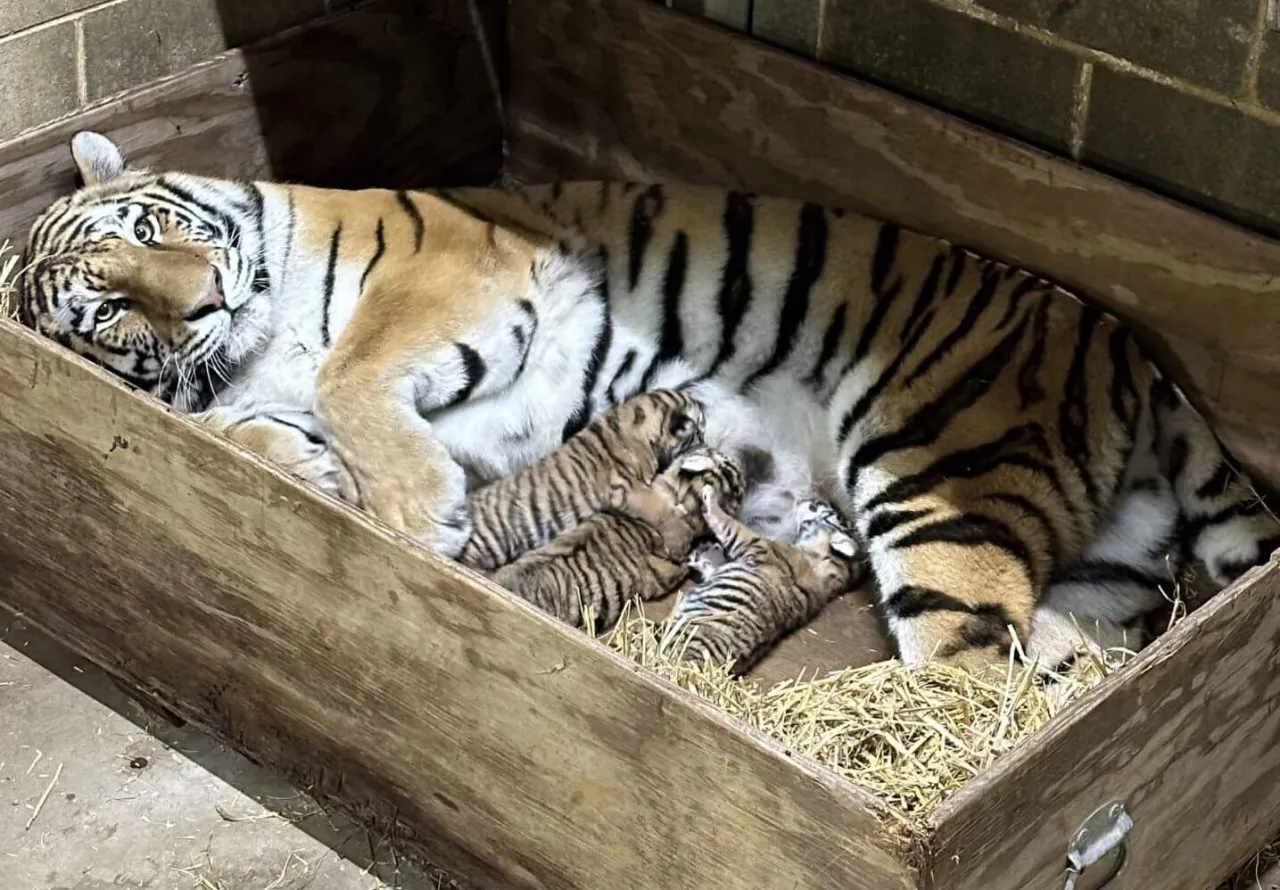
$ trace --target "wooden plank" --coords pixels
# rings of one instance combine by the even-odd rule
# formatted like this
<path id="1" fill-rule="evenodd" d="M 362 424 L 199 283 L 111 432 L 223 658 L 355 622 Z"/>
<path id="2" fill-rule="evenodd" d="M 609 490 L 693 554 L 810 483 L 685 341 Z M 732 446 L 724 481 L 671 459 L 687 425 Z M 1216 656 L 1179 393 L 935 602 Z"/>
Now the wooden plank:
<path id="1" fill-rule="evenodd" d="M 1039 271 L 1091 295 L 1159 335 L 1157 345 L 1196 400 L 1238 457 L 1273 483 L 1280 483 L 1280 414 L 1273 409 L 1280 383 L 1280 245 L 1164 199 L 1007 140 L 885 91 L 641 0 L 513 0 L 508 21 L 513 49 L 508 170 L 523 179 L 614 177 L 705 182 L 837 203 L 931 232 Z"/>
<path id="2" fill-rule="evenodd" d="M 1127 866 L 1107 890 L 1142 890 L 1159 887 L 1210 890 L 1280 831 L 1280 606 L 1280 560 L 1274 558 L 1201 608 L 1150 648 L 1132 668 L 1107 683 L 1043 729 L 946 803 L 937 814 L 928 887 L 948 890 L 1015 890 L 1060 887 L 1069 839 L 1090 812 L 1113 799 L 1122 799 L 1133 820 Z"/>
<path id="3" fill-rule="evenodd" d="M 124 681 L 299 784 L 340 801 L 365 820 L 422 848 L 432 863 L 483 888 L 827 890 L 831 886 L 877 890 L 910 886 L 866 794 L 737 726 L 724 715 L 482 579 L 393 535 L 365 515 L 304 487 L 25 329 L 0 324 L 0 602 Z"/>
<path id="4" fill-rule="evenodd" d="M 497 178 L 501 166 L 502 124 L 485 74 L 478 41 L 455 0 L 377 0 L 357 10 L 285 32 L 257 46 L 228 53 L 0 145 L 0 239 L 23 245 L 32 219 L 53 200 L 71 190 L 75 176 L 69 152 L 69 138 L 78 129 L 99 129 L 118 141 L 131 161 L 141 166 L 166 165 L 210 175 L 244 178 L 280 178 L 336 186 L 483 185 Z"/>

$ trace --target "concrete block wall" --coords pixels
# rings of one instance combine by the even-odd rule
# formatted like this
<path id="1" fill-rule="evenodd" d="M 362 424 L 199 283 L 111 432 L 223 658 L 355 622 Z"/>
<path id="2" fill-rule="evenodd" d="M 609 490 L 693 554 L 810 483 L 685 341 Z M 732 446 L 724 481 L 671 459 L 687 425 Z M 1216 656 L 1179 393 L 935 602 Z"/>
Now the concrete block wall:
<path id="1" fill-rule="evenodd" d="M 321 15 L 335 6 L 350 5 L 350 0 L 0 0 L 0 140 L 74 111 L 84 105 L 182 69 L 224 51 Z"/>
<path id="2" fill-rule="evenodd" d="M 654 0 L 682 11 L 702 15 L 771 43 L 912 96 L 997 130 L 1268 232 L 1280 235 L 1280 0 Z"/>

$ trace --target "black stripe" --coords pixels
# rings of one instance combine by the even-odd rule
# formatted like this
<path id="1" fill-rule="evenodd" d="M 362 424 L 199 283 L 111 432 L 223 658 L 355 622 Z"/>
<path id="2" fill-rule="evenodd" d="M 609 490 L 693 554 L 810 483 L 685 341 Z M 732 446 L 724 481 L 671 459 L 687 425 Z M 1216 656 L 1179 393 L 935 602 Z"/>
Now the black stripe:
<path id="1" fill-rule="evenodd" d="M 638 283 L 643 267 L 644 256 L 653 234 L 653 222 L 665 207 L 665 196 L 661 186 L 656 184 L 651 186 L 635 198 L 629 230 L 629 270 L 628 285 L 630 290 L 634 291 Z"/>
<path id="2" fill-rule="evenodd" d="M 1137 421 L 1137 394 L 1132 375 L 1128 349 L 1130 333 L 1127 328 L 1119 326 L 1113 330 L 1110 340 L 1110 347 L 1112 362 L 1111 401 L 1112 410 L 1131 436 L 1134 432 L 1133 428 Z M 1126 402 L 1126 397 L 1132 400 L 1132 407 Z"/>
<path id="3" fill-rule="evenodd" d="M 566 424 L 562 434 L 562 441 L 567 440 L 585 427 L 591 417 L 592 395 L 599 378 L 600 372 L 611 345 L 613 333 L 612 319 L 608 307 L 608 297 L 602 296 L 603 318 L 586 371 L 583 388 L 578 407 Z M 601 286 L 607 289 L 607 281 Z"/>
<path id="4" fill-rule="evenodd" d="M 305 437 L 308 442 L 314 446 L 323 447 L 327 446 L 326 441 L 320 437 L 300 426 L 274 415 L 266 415 L 270 420 L 283 426 L 293 429 Z"/>
<path id="5" fill-rule="evenodd" d="M 1100 313 L 1090 305 L 1081 306 L 1075 347 L 1065 386 L 1065 390 L 1059 413 L 1059 434 L 1066 456 L 1074 464 L 1083 483 L 1090 503 L 1096 503 L 1098 495 L 1096 483 L 1091 474 L 1088 429 L 1088 403 L 1087 356 L 1095 328 L 1100 318 Z"/>
<path id="6" fill-rule="evenodd" d="M 944 611 L 971 613 L 973 608 L 968 604 L 951 595 L 938 590 L 915 585 L 907 585 L 895 591 L 884 600 L 884 608 L 886 615 L 900 619 L 909 619 L 917 617 L 927 612 Z"/>
<path id="7" fill-rule="evenodd" d="M 455 344 L 463 365 L 464 375 L 464 384 L 451 401 L 451 405 L 466 401 L 470 397 L 487 373 L 487 366 L 483 359 L 478 352 L 467 344 L 459 342 Z"/>
<path id="8" fill-rule="evenodd" d="M 1049 548 L 1053 564 L 1057 565 L 1063 556 L 1063 549 L 1059 532 L 1047 515 L 1039 506 L 1025 496 L 1000 492 L 984 495 L 982 499 L 1015 507 L 1034 519 L 1042 526 L 1049 542 Z M 1052 472 L 1052 479 L 1055 491 L 1058 485 L 1056 472 Z"/>
<path id="9" fill-rule="evenodd" d="M 966 269 L 967 263 L 967 256 L 965 251 L 961 248 L 953 246 L 952 251 L 953 264 L 948 279 L 945 295 L 949 297 L 955 292 L 960 280 Z"/>
<path id="10" fill-rule="evenodd" d="M 1262 500 L 1255 497 L 1251 497 L 1214 512 L 1196 517 L 1188 517 L 1184 523 L 1183 532 L 1188 540 L 1193 540 L 1210 527 L 1219 525 L 1238 518 L 1256 516 L 1267 512 L 1267 506 Z"/>
<path id="11" fill-rule="evenodd" d="M 927 510 L 904 510 L 892 511 L 886 510 L 874 514 L 867 525 L 866 536 L 869 541 L 889 533 L 898 528 L 902 525 L 927 516 L 933 511 Z"/>
<path id="12" fill-rule="evenodd" d="M 829 233 L 825 211 L 821 206 L 805 202 L 800 212 L 796 252 L 792 271 L 785 294 L 773 353 L 766 363 L 746 380 L 744 388 L 777 369 L 791 355 L 801 326 L 808 314 L 812 289 L 824 271 Z"/>
<path id="13" fill-rule="evenodd" d="M 716 309 L 721 319 L 721 340 L 718 352 L 708 372 L 708 376 L 714 376 L 725 362 L 731 359 L 736 349 L 735 338 L 739 327 L 750 305 L 752 297 L 752 281 L 748 272 L 754 226 L 754 206 L 752 196 L 741 192 L 731 191 L 727 195 L 723 218 L 727 254 L 721 277 Z"/>
<path id="14" fill-rule="evenodd" d="M 1044 430 L 1037 424 L 1027 424 L 1011 429 L 993 441 L 947 454 L 935 460 L 923 470 L 917 473 L 897 478 L 862 508 L 866 511 L 872 511 L 884 506 L 918 497 L 953 479 L 969 479 L 988 474 L 1004 466 L 1014 465 L 1025 467 L 1047 474 L 1048 467 L 1037 461 L 1030 461 L 1020 450 L 1030 446 L 1039 451 L 1044 451 Z"/>
<path id="15" fill-rule="evenodd" d="M 848 480 L 851 485 L 859 468 L 867 466 L 889 453 L 906 448 L 926 446 L 933 443 L 955 416 L 978 401 L 991 387 L 1016 351 L 1026 329 L 1025 318 L 1013 331 L 1009 333 L 935 399 L 917 411 L 896 431 L 879 436 L 862 444 L 850 460 Z"/>
<path id="16" fill-rule="evenodd" d="M 925 310 L 930 307 L 936 296 L 944 262 L 946 257 L 939 253 L 934 259 L 929 271 L 918 290 L 916 298 L 903 324 L 899 337 L 900 343 L 906 343 L 912 336 L 915 326 L 920 323 Z"/>
<path id="17" fill-rule="evenodd" d="M 621 379 L 631 371 L 638 356 L 636 349 L 628 349 L 610 381 L 608 392 L 610 403 L 615 405 L 626 398 L 626 393 L 621 400 L 615 390 Z"/>
<path id="18" fill-rule="evenodd" d="M 847 303 L 842 303 L 836 308 L 824 333 L 820 353 L 810 374 L 806 377 L 804 382 L 810 386 L 817 386 L 822 383 L 827 367 L 836 354 L 846 326 Z"/>
<path id="19" fill-rule="evenodd" d="M 838 432 L 838 443 L 842 446 L 849 436 L 853 428 L 870 410 L 874 402 L 884 391 L 894 379 L 904 363 L 909 357 L 926 329 L 926 325 L 918 325 L 912 340 L 898 349 L 893 359 L 880 375 L 843 417 Z"/>
<path id="20" fill-rule="evenodd" d="M 360 281 L 360 293 L 363 294 L 368 277 L 374 268 L 383 256 L 385 252 L 385 244 L 384 221 L 380 216 L 377 224 L 376 231 L 376 249 L 370 261 L 362 274 Z"/>
<path id="21" fill-rule="evenodd" d="M 894 224 L 885 222 L 880 225 L 877 236 L 877 242 L 873 256 L 871 271 L 871 291 L 873 295 L 881 295 L 884 291 L 887 280 L 896 260 L 896 256 L 900 235 L 900 227 Z"/>
<path id="22" fill-rule="evenodd" d="M 892 303 L 901 290 L 903 282 L 901 276 L 895 278 L 889 285 L 888 278 L 895 264 L 900 232 L 899 226 L 883 222 L 879 228 L 876 247 L 873 256 L 871 272 L 871 293 L 875 301 L 870 315 L 862 330 L 853 355 L 844 368 L 845 373 L 868 355 L 873 341 Z"/>
<path id="23" fill-rule="evenodd" d="M 683 351 L 682 323 L 680 312 L 680 303 L 685 284 L 688 260 L 688 235 L 683 231 L 678 231 L 668 255 L 667 267 L 663 282 L 662 299 L 662 326 L 658 357 L 659 361 L 669 361 L 680 356 Z"/>
<path id="24" fill-rule="evenodd" d="M 1024 295 L 1047 284 L 1042 280 L 1032 275 L 1023 280 L 1011 291 L 1005 311 L 995 326 L 995 330 L 1000 331 L 1009 324 L 1015 316 Z"/>
<path id="25" fill-rule="evenodd" d="M 982 271 L 979 287 L 970 301 L 962 318 L 940 343 L 933 349 L 907 377 L 905 383 L 909 385 L 918 379 L 939 362 L 964 338 L 973 336 L 973 326 L 990 304 L 1001 281 L 998 267 L 989 263 Z"/>
<path id="26" fill-rule="evenodd" d="M 227 215 L 220 209 L 198 199 L 189 191 L 166 178 L 162 178 L 158 184 L 182 202 L 189 204 L 214 221 L 225 224 L 229 222 Z"/>
<path id="27" fill-rule="evenodd" d="M 892 549 L 907 549 L 934 544 L 951 544 L 970 547 L 993 546 L 1003 550 L 1020 562 L 1029 580 L 1033 579 L 1035 574 L 1030 550 L 1008 525 L 999 520 L 978 514 L 963 514 L 918 527 L 892 543 Z"/>
<path id="28" fill-rule="evenodd" d="M 420 212 L 413 200 L 406 191 L 400 190 L 396 192 L 396 198 L 400 206 L 409 218 L 414 231 L 414 253 L 421 252 L 425 231 L 425 224 Z"/>
<path id="29" fill-rule="evenodd" d="M 1224 461 L 1220 461 L 1212 476 L 1195 491 L 1197 498 L 1203 500 L 1221 496 L 1226 492 L 1229 485 L 1234 477 L 1234 473 L 1230 465 Z"/>
<path id="30" fill-rule="evenodd" d="M 331 303 L 335 287 L 337 258 L 339 253 L 342 229 L 343 224 L 339 223 L 332 234 L 323 288 L 322 329 L 322 344 L 327 347 L 331 345 L 330 313 Z"/>
<path id="31" fill-rule="evenodd" d="M 1008 612 L 1002 605 L 995 603 L 983 603 L 973 608 L 971 617 L 965 620 L 960 626 L 960 641 L 940 647 L 937 656 L 942 659 L 955 654 L 966 648 L 982 648 L 998 644 L 1004 650 L 1011 644 L 1009 626 L 1013 622 Z"/>
<path id="32" fill-rule="evenodd" d="M 1032 346 L 1018 373 L 1017 386 L 1020 397 L 1022 411 L 1043 400 L 1046 394 L 1039 380 L 1039 374 L 1044 358 L 1047 341 L 1048 327 L 1049 294 L 1044 294 L 1035 312 L 1033 327 Z"/>

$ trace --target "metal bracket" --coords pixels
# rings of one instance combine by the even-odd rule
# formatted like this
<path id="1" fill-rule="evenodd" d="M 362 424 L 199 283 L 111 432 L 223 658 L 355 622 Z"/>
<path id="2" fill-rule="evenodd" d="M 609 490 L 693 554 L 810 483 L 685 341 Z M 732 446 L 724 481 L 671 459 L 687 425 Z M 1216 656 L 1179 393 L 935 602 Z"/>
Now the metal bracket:
<path id="1" fill-rule="evenodd" d="M 1127 860 L 1126 836 L 1135 823 L 1126 811 L 1123 801 L 1112 801 L 1099 808 L 1087 818 L 1070 840 L 1067 853 L 1067 867 L 1062 890 L 1076 890 L 1078 882 L 1086 870 L 1113 853 L 1117 853 L 1110 872 L 1094 887 L 1099 890 L 1111 882 L 1123 868 Z"/>

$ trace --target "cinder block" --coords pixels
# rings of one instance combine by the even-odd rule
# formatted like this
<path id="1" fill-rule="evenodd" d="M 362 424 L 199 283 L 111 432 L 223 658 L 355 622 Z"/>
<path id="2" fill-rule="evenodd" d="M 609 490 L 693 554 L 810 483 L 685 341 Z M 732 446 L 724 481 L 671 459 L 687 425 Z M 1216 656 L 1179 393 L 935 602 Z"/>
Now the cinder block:
<path id="1" fill-rule="evenodd" d="M 129 0 L 120 4 L 89 12 L 84 18 L 87 92 L 91 100 L 111 95 L 184 68 L 233 47 L 250 42 L 325 12 L 322 0 L 170 0 Z"/>
<path id="2" fill-rule="evenodd" d="M 924 0 L 827 0 L 818 58 L 859 75 L 928 101 L 947 110 L 1054 150 L 1065 151 L 1069 146 L 1076 86 L 1083 63 L 1071 53 Z"/>
<path id="3" fill-rule="evenodd" d="M 1274 161 L 1280 154 L 1280 128 L 1231 106 L 1217 104 L 1172 87 L 1127 74 L 1099 68 L 1095 69 L 1083 161 L 1240 222 L 1271 232 L 1280 232 L 1280 169 Z"/>
<path id="4" fill-rule="evenodd" d="M 678 11 L 698 15 L 740 31 L 746 31 L 750 13 L 751 0 L 672 0 L 670 6 Z"/>
<path id="5" fill-rule="evenodd" d="M 0 37 L 16 32 L 95 5 L 104 0 L 0 0 Z"/>
<path id="6" fill-rule="evenodd" d="M 26 129 L 39 125 L 75 110 L 77 105 L 75 42 L 75 25 L 69 22 L 7 40 L 0 46 L 0 140 Z"/>
<path id="7" fill-rule="evenodd" d="M 762 40 L 808 56 L 815 56 L 818 50 L 819 23 L 822 0 L 755 0 L 752 21 L 752 34 Z"/>
<path id="8" fill-rule="evenodd" d="M 1044 28 L 1070 39 L 1158 71 L 1227 93 L 1236 94 L 1242 85 L 1251 36 L 1256 31 L 1260 0 L 977 0 L 980 6 Z"/>

